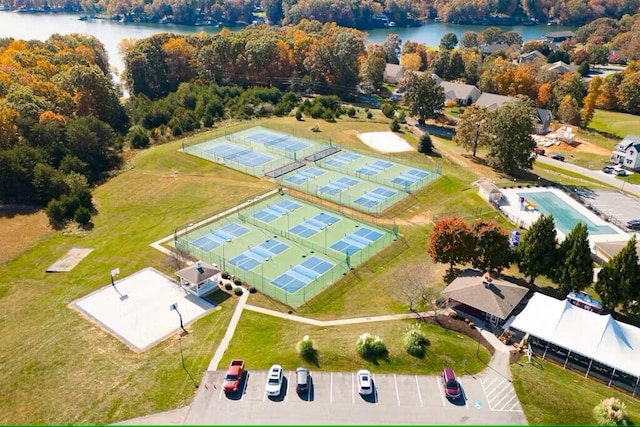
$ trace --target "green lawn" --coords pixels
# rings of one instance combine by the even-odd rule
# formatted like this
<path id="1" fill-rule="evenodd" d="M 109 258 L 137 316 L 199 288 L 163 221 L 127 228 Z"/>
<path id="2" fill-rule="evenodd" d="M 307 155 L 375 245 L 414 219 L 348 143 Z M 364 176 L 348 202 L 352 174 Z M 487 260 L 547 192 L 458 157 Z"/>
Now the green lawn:
<path id="1" fill-rule="evenodd" d="M 624 138 L 628 133 L 636 134 L 640 133 L 640 116 L 624 113 L 601 110 L 596 110 L 589 127 L 595 130 L 618 136 L 620 138 Z"/>
<path id="2" fill-rule="evenodd" d="M 615 397 L 620 399 L 625 403 L 632 422 L 637 425 L 640 421 L 640 402 L 628 393 L 623 393 L 594 380 L 585 378 L 583 374 L 564 369 L 559 365 L 534 357 L 534 364 L 526 364 L 526 358 L 511 367 L 513 383 L 529 424 L 564 425 L 593 425 L 596 421 L 592 414 L 592 409 L 602 400 L 609 397 Z"/>
<path id="3" fill-rule="evenodd" d="M 430 341 L 425 358 L 421 359 L 409 355 L 404 349 L 402 342 L 403 334 L 412 326 L 419 323 L 414 320 L 376 322 L 368 324 L 322 327 L 316 327 L 245 310 L 236 330 L 236 337 L 251 337 L 251 339 L 233 339 L 219 366 L 225 366 L 234 358 L 243 358 L 249 369 L 268 369 L 272 364 L 279 363 L 287 369 L 293 369 L 297 366 L 310 364 L 297 355 L 296 345 L 306 334 L 311 338 L 318 353 L 318 365 L 312 368 L 328 371 L 355 371 L 360 368 L 365 367 L 378 372 L 436 374 L 445 366 L 450 366 L 462 373 L 464 368 L 470 373 L 476 373 L 485 368 L 485 364 L 490 358 L 489 352 L 482 346 L 478 347 L 477 341 L 461 333 L 445 329 L 435 324 L 424 324 L 420 326 Z M 389 352 L 389 360 L 380 360 L 376 363 L 364 360 L 356 353 L 355 346 L 358 337 L 364 333 L 378 335 L 386 345 Z M 475 355 L 479 350 L 479 358 Z"/>

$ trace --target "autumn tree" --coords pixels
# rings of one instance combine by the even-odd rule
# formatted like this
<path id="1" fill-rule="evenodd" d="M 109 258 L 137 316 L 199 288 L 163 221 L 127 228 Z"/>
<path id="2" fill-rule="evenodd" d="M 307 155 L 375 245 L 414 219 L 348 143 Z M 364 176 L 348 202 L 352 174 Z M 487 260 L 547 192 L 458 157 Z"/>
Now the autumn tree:
<path id="1" fill-rule="evenodd" d="M 558 251 L 558 256 L 561 261 L 558 265 L 556 272 L 556 276 L 559 287 L 565 294 L 571 291 L 581 291 L 590 286 L 593 281 L 593 261 L 589 243 L 587 226 L 580 222 L 568 233 L 565 239 L 560 245 Z"/>
<path id="2" fill-rule="evenodd" d="M 477 147 L 487 145 L 490 140 L 489 130 L 486 124 L 487 115 L 488 115 L 486 108 L 473 104 L 466 108 L 459 118 L 458 124 L 456 128 L 456 133 L 453 139 L 457 144 L 463 147 L 468 151 L 472 151 L 472 156 L 476 156 Z"/>
<path id="3" fill-rule="evenodd" d="M 409 310 L 415 313 L 421 312 L 431 305 L 431 300 L 433 296 L 433 289 L 430 285 L 434 278 L 433 276 L 432 263 L 427 259 L 405 265 L 403 274 L 398 279 L 398 290 L 402 298 L 409 305 Z"/>
<path id="4" fill-rule="evenodd" d="M 406 73 L 398 87 L 405 92 L 404 98 L 408 104 L 410 113 L 418 116 L 418 122 L 424 125 L 425 119 L 435 118 L 440 114 L 444 105 L 445 96 L 443 88 L 427 73 L 418 76 L 414 73 Z"/>
<path id="5" fill-rule="evenodd" d="M 458 43 L 458 39 L 455 33 L 451 32 L 448 32 L 443 35 L 441 39 L 439 47 L 440 49 L 449 50 L 454 48 Z"/>
<path id="6" fill-rule="evenodd" d="M 472 230 L 475 240 L 475 249 L 471 259 L 472 266 L 483 271 L 489 270 L 498 272 L 510 265 L 509 233 L 494 220 L 478 219 L 472 225 Z"/>
<path id="7" fill-rule="evenodd" d="M 581 121 L 580 112 L 577 101 L 576 101 L 571 94 L 566 94 L 562 100 L 558 108 L 558 117 L 563 123 L 567 123 L 573 125 L 580 125 Z"/>
<path id="8" fill-rule="evenodd" d="M 465 31 L 462 35 L 459 42 L 460 46 L 464 48 L 477 48 L 479 44 L 478 35 L 475 31 Z"/>
<path id="9" fill-rule="evenodd" d="M 402 42 L 399 35 L 396 33 L 390 32 L 386 37 L 383 43 L 383 46 L 385 54 L 385 61 L 388 63 L 398 64 L 401 51 Z"/>
<path id="10" fill-rule="evenodd" d="M 585 98 L 584 105 L 581 111 L 581 125 L 583 128 L 587 128 L 592 119 L 595 111 L 596 105 L 597 100 L 600 95 L 603 80 L 598 76 L 594 76 L 589 83 L 589 87 L 587 95 Z"/>
<path id="11" fill-rule="evenodd" d="M 553 276 L 559 262 L 557 252 L 557 235 L 552 214 L 547 216 L 541 215 L 537 220 L 533 222 L 527 231 L 521 238 L 517 248 L 517 254 L 518 258 L 517 265 L 521 272 L 530 278 L 529 281 L 532 286 L 539 275 Z"/>
<path id="12" fill-rule="evenodd" d="M 536 144 L 531 135 L 533 131 L 533 118 L 535 114 L 531 100 L 519 95 L 516 100 L 508 102 L 488 113 L 486 128 L 490 130 L 488 162 L 493 168 L 510 173 L 519 168 L 531 169 L 533 160 L 531 154 Z"/>
<path id="13" fill-rule="evenodd" d="M 469 262 L 473 257 L 475 239 L 470 227 L 464 219 L 456 216 L 444 218 L 438 221 L 435 225 L 430 235 L 429 244 L 427 251 L 431 258 L 436 262 L 449 264 L 449 273 L 453 274 L 453 269 L 456 264 L 463 264 Z"/>
<path id="14" fill-rule="evenodd" d="M 636 248 L 637 240 L 634 234 L 621 251 L 617 254 L 609 261 L 605 263 L 599 274 L 595 289 L 601 299 L 604 306 L 614 309 L 621 304 L 623 312 L 632 312 L 636 314 L 640 312 L 640 306 L 633 302 L 640 300 L 640 268 L 638 265 L 638 256 Z"/>
<path id="15" fill-rule="evenodd" d="M 640 70 L 636 71 L 630 71 L 631 69 L 625 71 L 623 79 L 619 87 L 618 86 L 617 98 L 621 109 L 632 114 L 640 114 Z"/>

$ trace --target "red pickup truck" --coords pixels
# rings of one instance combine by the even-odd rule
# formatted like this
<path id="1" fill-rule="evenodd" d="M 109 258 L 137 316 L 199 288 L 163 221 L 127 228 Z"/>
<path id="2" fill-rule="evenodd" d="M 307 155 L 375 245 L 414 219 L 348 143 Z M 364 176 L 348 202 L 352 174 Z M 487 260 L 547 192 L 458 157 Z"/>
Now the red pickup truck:
<path id="1" fill-rule="evenodd" d="M 230 364 L 224 379 L 223 387 L 224 393 L 234 393 L 238 391 L 240 384 L 244 371 L 244 360 L 238 359 L 233 359 Z"/>

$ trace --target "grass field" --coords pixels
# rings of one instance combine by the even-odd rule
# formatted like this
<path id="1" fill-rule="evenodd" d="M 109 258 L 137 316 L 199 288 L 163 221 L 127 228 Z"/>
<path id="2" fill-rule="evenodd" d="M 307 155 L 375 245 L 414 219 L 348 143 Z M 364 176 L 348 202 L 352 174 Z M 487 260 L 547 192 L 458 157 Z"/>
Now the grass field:
<path id="1" fill-rule="evenodd" d="M 483 346 L 479 347 L 479 358 L 475 356 L 478 349 L 477 341 L 456 331 L 444 329 L 436 324 L 423 324 L 419 327 L 426 335 L 430 341 L 425 358 L 421 359 L 409 355 L 404 349 L 402 342 L 403 335 L 410 327 L 418 323 L 414 320 L 379 322 L 369 324 L 323 327 L 316 327 L 269 316 L 254 312 L 245 311 L 236 331 L 239 336 L 251 336 L 252 340 L 233 340 L 220 365 L 225 367 L 232 358 L 239 357 L 244 358 L 246 364 L 253 369 L 267 369 L 273 364 L 278 363 L 288 369 L 293 369 L 297 366 L 309 363 L 300 358 L 296 350 L 297 343 L 306 335 L 311 338 L 318 353 L 318 369 L 332 371 L 355 371 L 364 367 L 377 372 L 436 374 L 445 366 L 450 366 L 462 373 L 464 367 L 470 373 L 477 373 L 485 368 L 485 362 L 489 360 L 490 354 Z M 379 336 L 385 344 L 389 352 L 388 361 L 380 360 L 376 363 L 362 359 L 356 352 L 355 344 L 359 336 L 365 332 Z"/>
<path id="2" fill-rule="evenodd" d="M 0 342 L 0 364 L 3 386 L 0 396 L 0 423 L 110 423 L 191 403 L 195 389 L 180 364 L 180 343 L 173 337 L 142 353 L 133 352 L 111 335 L 99 329 L 67 306 L 71 301 L 109 283 L 109 271 L 118 266 L 124 276 L 150 265 L 172 275 L 163 255 L 149 247 L 150 243 L 180 228 L 273 187 L 270 183 L 179 152 L 179 141 L 139 152 L 132 160 L 132 167 L 93 191 L 97 208 L 93 229 L 85 233 L 43 233 L 40 241 L 0 265 Z M 445 176 L 401 201 L 377 220 L 384 223 L 398 222 L 403 237 L 299 309 L 297 314 L 323 319 L 407 312 L 407 304 L 395 289 L 406 264 L 425 259 L 425 249 L 433 220 L 456 214 L 470 220 L 479 217 L 494 217 L 497 213 L 480 199 L 472 182 L 479 176 L 489 176 L 497 181 L 508 179 L 476 162 L 452 160 L 438 155 L 425 156 L 413 152 L 393 154 L 390 159 L 428 166 L 443 164 Z M 364 331 L 381 335 L 391 351 L 391 365 L 380 364 L 375 370 L 421 373 L 430 368 L 426 360 L 419 362 L 402 355 L 399 340 L 406 322 L 344 328 L 308 328 L 250 314 L 243 317 L 226 360 L 234 354 L 243 352 L 252 366 L 264 366 L 277 355 L 289 363 L 295 363 L 295 343 L 307 332 L 317 343 L 322 369 L 359 364 L 353 349 L 357 336 Z M 186 367 L 199 380 L 223 335 L 235 304 L 235 297 L 221 303 L 220 308 L 192 324 L 182 342 Z M 340 118 L 336 123 L 309 120 L 301 123 L 290 117 L 264 120 L 304 131 L 317 123 L 323 136 L 360 150 L 369 150 L 356 136 L 361 131 L 387 131 L 389 122 L 377 111 L 373 120 Z M 47 274 L 44 269 L 73 246 L 94 247 L 94 251 L 69 273 Z M 469 351 L 466 337 L 440 335 L 430 330 L 434 357 L 446 347 L 465 353 Z M 549 419 L 558 411 L 550 405 L 528 405 L 525 410 L 529 420 Z M 438 291 L 445 286 L 442 278 L 446 266 L 435 265 L 428 283 Z M 258 294 L 251 296 L 249 302 L 285 311 L 289 308 Z M 555 181 L 584 182 L 576 177 L 564 177 L 551 170 L 533 170 Z M 437 151 L 457 151 L 456 145 L 433 138 Z M 533 386 L 520 391 L 520 398 L 529 403 L 538 393 Z M 568 403 L 576 393 L 575 389 L 558 389 Z M 334 337 L 345 350 L 342 354 L 332 344 Z M 209 139 L 205 133 L 189 138 L 193 141 Z M 520 182 L 537 182 L 533 172 Z M 407 141 L 416 146 L 416 138 L 406 133 Z M 269 340 L 278 341 L 276 346 L 265 347 Z M 458 355 L 446 362 L 460 363 Z M 440 355 L 432 363 L 441 367 Z M 262 346 L 268 351 L 261 362 Z"/>
<path id="3" fill-rule="evenodd" d="M 640 422 L 640 403 L 629 394 L 620 392 L 594 380 L 584 378 L 584 375 L 565 369 L 555 364 L 536 357 L 533 364 L 527 364 L 526 359 L 512 366 L 513 383 L 529 424 L 562 425 L 594 425 L 596 421 L 591 410 L 602 400 L 609 397 L 615 397 L 620 399 L 625 403 L 632 422 L 636 425 Z"/>
<path id="4" fill-rule="evenodd" d="M 622 138 L 629 134 L 636 134 L 640 133 L 640 116 L 624 113 L 600 110 L 596 110 L 593 118 L 588 127 L 601 132 L 608 133 Z"/>

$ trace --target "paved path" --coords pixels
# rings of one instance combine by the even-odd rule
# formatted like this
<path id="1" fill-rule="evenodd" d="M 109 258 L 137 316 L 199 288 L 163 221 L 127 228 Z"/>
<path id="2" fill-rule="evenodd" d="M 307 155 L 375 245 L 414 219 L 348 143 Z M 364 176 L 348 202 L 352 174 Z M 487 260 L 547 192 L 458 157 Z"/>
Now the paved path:
<path id="1" fill-rule="evenodd" d="M 249 295 L 249 292 L 245 291 L 237 303 L 235 310 L 225 334 L 212 359 L 208 367 L 208 371 L 217 370 L 218 365 L 224 354 L 234 334 Z"/>

